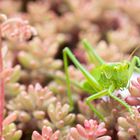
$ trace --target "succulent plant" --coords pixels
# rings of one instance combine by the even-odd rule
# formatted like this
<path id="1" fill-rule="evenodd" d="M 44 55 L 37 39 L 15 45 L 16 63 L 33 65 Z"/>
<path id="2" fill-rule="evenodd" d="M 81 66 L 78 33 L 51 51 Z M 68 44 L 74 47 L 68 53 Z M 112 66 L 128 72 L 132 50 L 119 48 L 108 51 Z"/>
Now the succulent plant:
<path id="1" fill-rule="evenodd" d="M 7 98 L 7 99 L 15 97 L 23 91 L 25 90 L 25 86 L 21 84 L 18 83 L 19 80 L 21 76 L 21 67 L 18 65 L 16 65 L 16 66 L 12 68 L 12 70 L 9 75 L 6 81 L 6 78 L 5 81 L 5 94 Z"/>
<path id="2" fill-rule="evenodd" d="M 139 132 L 140 128 L 140 114 L 136 108 L 133 108 L 134 114 L 133 116 L 119 117 L 118 120 L 118 136 L 120 140 L 125 140 L 132 139 L 132 140 L 136 138 L 137 139 L 139 140 L 140 138 L 140 130 Z"/>
<path id="3" fill-rule="evenodd" d="M 48 114 L 52 123 L 53 123 L 56 128 L 63 129 L 65 126 L 70 125 L 74 122 L 75 118 L 75 115 L 73 113 L 69 113 L 70 107 L 68 104 L 64 104 L 63 107 L 60 102 L 58 102 L 54 105 L 55 104 L 50 104 L 48 108 Z"/>
<path id="4" fill-rule="evenodd" d="M 138 18 L 137 17 L 137 13 L 139 12 L 140 2 L 135 0 L 130 1 L 132 2 L 128 1 L 123 2 L 123 0 L 120 4 L 120 8 L 126 13 L 127 13 L 130 18 L 138 24 L 140 23 L 140 19 Z M 132 9 L 130 8 L 133 7 Z"/>
<path id="5" fill-rule="evenodd" d="M 103 136 L 106 132 L 107 131 L 105 127 L 104 129 L 105 125 L 106 124 L 102 123 L 98 124 L 96 120 L 85 120 L 84 122 L 84 126 L 83 126 L 79 124 L 75 125 L 77 126 L 72 128 L 71 127 L 70 132 L 68 136 L 68 140 L 84 140 L 82 139 L 89 140 L 111 140 L 111 137 L 109 136 Z"/>
<path id="6" fill-rule="evenodd" d="M 129 88 L 130 96 L 126 97 L 126 99 L 125 99 L 127 103 L 133 106 L 133 105 L 138 106 L 140 105 L 140 98 L 139 100 L 140 94 L 140 77 L 138 77 L 137 80 L 134 81 L 133 79 L 131 82 L 131 84 Z"/>
<path id="7" fill-rule="evenodd" d="M 71 111 L 68 102 L 66 79 L 63 68 L 62 51 L 65 46 L 69 47 L 78 59 L 90 73 L 95 66 L 89 59 L 81 43 L 82 38 L 87 38 L 91 43 L 97 52 L 105 61 L 110 62 L 119 61 L 123 59 L 128 59 L 133 55 L 140 55 L 140 45 L 140 17 L 139 19 L 140 3 L 138 0 L 87 0 L 52 0 L 48 1 L 44 0 L 0 0 L 0 15 L 0 31 L 2 31 L 0 38 L 0 140 L 18 140 L 22 139 L 27 140 L 31 139 L 34 140 L 83 140 L 108 140 L 112 139 L 125 140 L 140 140 L 139 126 L 140 111 L 139 107 L 140 103 L 140 78 L 131 81 L 128 93 L 122 91 L 118 91 L 114 94 L 125 100 L 131 107 L 134 106 L 133 111 L 133 117 L 129 116 L 127 110 L 121 105 L 112 99 L 105 97 L 93 101 L 92 104 L 104 117 L 105 122 L 98 123 L 99 120 L 86 104 L 85 100 L 88 94 L 80 88 L 77 83 L 80 83 L 84 78 L 79 70 L 72 66 L 71 61 L 68 70 L 70 76 L 71 84 L 72 97 L 74 101 L 74 110 Z M 140 71 L 136 69 L 138 73 Z"/>
<path id="8" fill-rule="evenodd" d="M 41 135 L 36 131 L 33 132 L 32 136 L 32 140 L 58 140 L 59 134 L 60 132 L 58 130 L 53 133 L 51 128 L 49 127 L 43 127 L 42 130 L 42 134 Z"/>
<path id="9" fill-rule="evenodd" d="M 3 137 L 5 137 L 1 140 L 20 140 L 20 139 L 22 135 L 22 131 L 20 130 L 16 130 L 16 125 L 13 123 L 10 124 L 6 126 L 4 126 L 3 131 Z"/>
<path id="10" fill-rule="evenodd" d="M 7 18 L 4 14 L 0 14 L 0 18 L 1 22 L 0 27 L 0 73 L 4 72 L 3 59 L 4 55 L 3 57 L 2 47 L 3 43 L 2 42 L 2 37 L 9 39 L 13 39 L 17 41 L 21 41 L 25 40 L 29 38 L 34 34 L 36 34 L 36 30 L 31 26 L 30 26 L 28 22 L 23 20 L 19 18 L 15 18 L 7 19 Z M 1 77 L 0 82 L 0 90 L 1 94 L 0 95 L 0 139 L 2 139 L 2 126 L 3 128 L 2 124 L 3 120 L 4 102 L 5 98 L 4 89 L 4 85 L 5 85 L 4 81 L 4 77 Z"/>
<path id="11" fill-rule="evenodd" d="M 10 101 L 7 107 L 12 110 L 17 110 L 15 109 L 20 110 L 20 109 L 23 110 L 28 111 L 41 110 L 45 110 L 43 111 L 47 110 L 49 104 L 54 103 L 55 103 L 57 99 L 56 98 L 53 94 L 47 87 L 43 88 L 42 87 L 41 85 L 37 83 L 34 87 L 33 85 L 28 86 L 28 87 L 27 91 L 24 91 L 21 93 L 16 97 L 11 100 Z"/>
<path id="12" fill-rule="evenodd" d="M 9 116 L 5 118 L 3 122 L 3 132 L 2 136 L 3 136 L 2 140 L 20 140 L 20 139 L 22 135 L 22 131 L 21 130 L 17 130 L 16 126 L 17 125 L 13 123 L 17 118 L 18 112 L 16 111 L 12 113 L 8 115 Z"/>

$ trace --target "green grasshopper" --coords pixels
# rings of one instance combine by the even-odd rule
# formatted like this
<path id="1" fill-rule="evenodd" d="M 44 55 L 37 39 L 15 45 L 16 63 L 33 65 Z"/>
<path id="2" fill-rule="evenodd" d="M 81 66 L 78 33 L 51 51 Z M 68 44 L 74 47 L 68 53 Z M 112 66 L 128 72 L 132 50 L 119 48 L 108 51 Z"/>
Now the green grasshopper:
<path id="1" fill-rule="evenodd" d="M 130 79 L 132 75 L 135 68 L 140 68 L 140 59 L 136 56 L 134 56 L 130 62 L 128 61 L 109 63 L 104 62 L 102 58 L 96 53 L 91 45 L 85 40 L 83 40 L 84 49 L 85 48 L 92 63 L 94 63 L 96 66 L 91 72 L 87 71 L 79 62 L 68 47 L 64 48 L 63 53 L 64 65 L 64 69 L 66 74 L 67 92 L 69 102 L 71 109 L 73 109 L 74 103 L 72 97 L 70 86 L 70 80 L 68 70 L 68 57 L 69 57 L 75 66 L 81 71 L 85 78 L 84 82 L 80 83 L 79 82 L 79 87 L 80 87 L 85 91 L 91 94 L 86 100 L 86 102 L 90 109 L 102 120 L 104 120 L 103 116 L 100 112 L 96 110 L 92 103 L 93 100 L 100 98 L 104 96 L 108 96 L 119 102 L 121 104 L 132 114 L 133 114 L 133 112 L 131 108 L 126 102 L 119 98 L 112 93 L 116 90 L 128 88 Z"/>

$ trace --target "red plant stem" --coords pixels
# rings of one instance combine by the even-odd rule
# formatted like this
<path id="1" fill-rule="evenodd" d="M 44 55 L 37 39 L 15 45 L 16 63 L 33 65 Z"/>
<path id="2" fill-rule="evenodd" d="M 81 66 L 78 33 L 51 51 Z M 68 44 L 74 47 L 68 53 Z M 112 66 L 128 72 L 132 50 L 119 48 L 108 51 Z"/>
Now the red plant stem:
<path id="1" fill-rule="evenodd" d="M 3 125 L 2 127 L 3 119 L 4 105 L 4 80 L 2 77 L 0 80 L 0 140 L 2 140 L 2 133 Z M 3 70 L 3 65 L 2 50 L 2 39 L 1 26 L 0 29 L 0 74 Z"/>

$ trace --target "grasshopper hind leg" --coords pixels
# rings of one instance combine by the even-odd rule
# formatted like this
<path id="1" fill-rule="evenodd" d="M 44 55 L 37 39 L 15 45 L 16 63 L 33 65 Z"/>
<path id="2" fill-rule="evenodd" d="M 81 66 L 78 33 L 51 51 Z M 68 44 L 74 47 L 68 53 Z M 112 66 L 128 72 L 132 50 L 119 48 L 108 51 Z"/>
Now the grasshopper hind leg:
<path id="1" fill-rule="evenodd" d="M 64 68 L 66 75 L 67 90 L 67 93 L 69 101 L 69 102 L 71 109 L 73 109 L 74 103 L 72 97 L 70 86 L 70 79 L 68 69 L 68 57 L 71 59 L 74 64 L 82 73 L 88 82 L 89 82 L 90 86 L 94 87 L 96 91 L 100 91 L 101 90 L 101 86 L 91 74 L 82 66 L 73 54 L 70 49 L 66 47 L 63 51 Z"/>

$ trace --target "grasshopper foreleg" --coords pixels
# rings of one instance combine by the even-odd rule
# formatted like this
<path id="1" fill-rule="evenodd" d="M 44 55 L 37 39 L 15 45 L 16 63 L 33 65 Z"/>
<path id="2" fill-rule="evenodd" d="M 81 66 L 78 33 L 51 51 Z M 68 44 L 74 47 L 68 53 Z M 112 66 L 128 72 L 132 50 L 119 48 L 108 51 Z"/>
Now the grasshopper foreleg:
<path id="1" fill-rule="evenodd" d="M 101 98 L 103 96 L 107 95 L 108 94 L 108 90 L 103 90 L 97 93 L 92 95 L 86 99 L 86 102 L 87 104 L 94 113 L 103 121 L 104 121 L 104 118 L 102 114 L 97 111 L 91 102 L 96 99 Z"/>
<path id="2" fill-rule="evenodd" d="M 133 112 L 131 107 L 124 101 L 117 97 L 111 93 L 109 94 L 110 96 L 111 97 L 122 105 L 129 111 L 132 116 L 133 114 Z"/>

